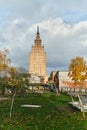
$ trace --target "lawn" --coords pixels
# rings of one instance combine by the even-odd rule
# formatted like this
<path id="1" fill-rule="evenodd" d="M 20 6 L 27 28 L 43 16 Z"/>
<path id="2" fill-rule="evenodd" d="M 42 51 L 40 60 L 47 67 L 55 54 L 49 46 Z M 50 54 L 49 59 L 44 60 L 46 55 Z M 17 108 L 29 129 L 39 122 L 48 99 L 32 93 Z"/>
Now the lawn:
<path id="1" fill-rule="evenodd" d="M 12 113 L 12 119 L 10 120 L 9 114 L 11 101 L 11 97 L 6 101 L 0 101 L 0 130 L 87 130 L 87 119 L 83 120 L 82 115 L 82 113 L 78 110 L 74 108 L 71 107 L 68 102 L 71 101 L 70 97 L 64 94 L 62 94 L 58 97 L 54 95 L 56 94 L 51 92 L 47 92 L 43 94 L 39 94 L 31 93 L 23 97 L 20 97 L 16 96 L 15 98 L 14 105 Z M 22 104 L 32 104 L 41 105 L 41 107 L 39 108 L 29 108 L 21 107 Z M 86 115 L 87 117 L 87 114 Z"/>

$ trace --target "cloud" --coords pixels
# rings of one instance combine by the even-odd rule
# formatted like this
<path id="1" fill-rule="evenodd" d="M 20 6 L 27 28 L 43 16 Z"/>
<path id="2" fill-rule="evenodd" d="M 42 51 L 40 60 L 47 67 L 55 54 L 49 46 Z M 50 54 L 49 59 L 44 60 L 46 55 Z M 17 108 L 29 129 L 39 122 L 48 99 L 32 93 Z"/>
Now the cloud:
<path id="1" fill-rule="evenodd" d="M 63 23 L 65 22 L 61 19 L 49 19 L 48 21 L 44 21 L 44 22 L 40 24 L 40 28 L 42 29 L 42 34 L 43 36 L 43 32 L 47 32 L 44 35 L 43 40 L 44 38 L 45 47 L 47 54 L 48 57 L 46 58 L 48 59 L 47 62 L 48 66 L 55 67 L 57 66 L 58 68 L 63 67 L 65 66 L 66 69 L 66 66 L 68 67 L 70 60 L 72 57 L 80 55 L 83 56 L 87 57 L 86 56 L 86 51 L 85 47 L 87 47 L 87 42 L 86 44 L 87 40 L 86 36 L 87 34 L 87 21 L 83 21 L 72 25 L 73 24 L 69 24 Z"/>
<path id="2" fill-rule="evenodd" d="M 55 3 L 54 0 L 33 0 L 35 1 L 29 0 L 0 0 L 0 42 L 1 48 L 8 48 L 10 52 L 10 56 L 14 65 L 21 66 L 25 66 L 28 70 L 29 54 L 30 50 L 36 36 L 36 32 L 37 26 L 38 24 L 40 27 L 40 33 L 42 41 L 42 44 L 44 44 L 44 47 L 47 54 L 47 71 L 50 72 L 51 70 L 58 69 L 68 69 L 69 64 L 71 59 L 72 58 L 76 56 L 83 56 L 87 61 L 87 55 L 86 51 L 87 45 L 87 13 L 86 15 L 87 9 L 87 0 L 71 0 L 73 1 L 67 0 L 55 0 Z"/>
<path id="3" fill-rule="evenodd" d="M 87 13 L 86 15 L 87 9 L 86 4 L 87 6 L 87 0 L 76 0 L 70 1 L 72 0 L 65 0 L 67 1 L 63 0 L 62 1 L 60 0 L 55 0 L 55 3 L 54 0 L 33 0 L 35 1 L 29 0 L 0 0 L 0 12 L 4 11 L 5 9 L 5 13 L 4 14 L 7 18 L 8 19 L 23 17 L 29 20 L 30 23 L 34 23 L 43 21 L 44 19 L 48 19 L 50 17 L 56 18 L 57 17 L 62 17 L 62 18 L 64 21 L 69 23 L 69 22 L 73 23 L 74 22 L 80 21 L 81 19 L 86 20 L 87 18 Z"/>
<path id="4" fill-rule="evenodd" d="M 26 56 L 29 50 L 27 49 L 32 45 L 30 44 L 31 38 L 31 32 L 29 31 L 30 27 L 28 26 L 26 21 L 23 19 L 16 19 L 8 23 L 6 24 L 8 25 L 4 25 L 6 26 L 2 28 L 1 34 L 2 34 L 0 38 L 0 43 L 3 47 L 4 48 L 8 48 L 10 52 L 10 56 L 12 59 L 12 63 L 13 61 L 15 65 L 20 65 L 23 64 L 24 66 L 26 61 L 22 59 L 25 59 L 29 56 Z M 27 59 L 28 60 L 28 57 Z"/>
<path id="5" fill-rule="evenodd" d="M 34 45 L 34 40 L 36 36 L 36 32 L 37 26 L 38 24 L 40 27 L 40 35 L 42 40 L 42 44 L 44 44 L 44 46 L 47 56 L 47 71 L 51 71 L 55 69 L 68 69 L 69 64 L 71 59 L 76 56 L 82 56 L 87 59 L 87 49 L 86 51 L 87 45 L 87 21 L 82 21 L 77 23 L 71 24 L 66 23 L 60 18 L 54 18 L 56 19 L 50 18 L 50 19 L 42 21 L 42 22 L 34 24 L 33 23 L 31 27 L 25 19 L 16 19 L 8 23 L 3 28 L 0 33 L 1 34 L 0 39 L 0 46 L 1 44 L 4 49 L 4 47 L 8 48 L 10 52 L 10 56 L 13 64 L 19 66 L 23 66 L 27 68 L 28 70 L 29 58 L 29 52 L 31 51 L 31 47 L 33 43 Z"/>

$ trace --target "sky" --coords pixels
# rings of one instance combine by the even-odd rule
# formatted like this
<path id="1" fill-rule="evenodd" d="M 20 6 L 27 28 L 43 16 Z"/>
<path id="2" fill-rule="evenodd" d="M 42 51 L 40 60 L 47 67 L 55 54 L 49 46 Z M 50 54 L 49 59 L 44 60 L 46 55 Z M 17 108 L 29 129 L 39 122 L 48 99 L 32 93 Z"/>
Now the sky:
<path id="1" fill-rule="evenodd" d="M 71 59 L 77 56 L 79 56 L 83 57 L 87 62 L 87 0 L 0 0 L 0 50 L 4 49 L 5 48 L 9 50 L 9 56 L 11 59 L 12 65 L 19 67 L 21 66 L 27 69 L 28 71 L 29 61 L 29 53 L 31 50 L 32 44 L 34 44 L 34 40 L 36 36 L 37 28 L 37 26 L 39 26 L 40 36 L 42 40 L 42 44 L 44 44 L 44 48 L 47 56 L 46 61 L 47 68 L 47 72 L 48 76 L 53 70 L 68 70 Z"/>

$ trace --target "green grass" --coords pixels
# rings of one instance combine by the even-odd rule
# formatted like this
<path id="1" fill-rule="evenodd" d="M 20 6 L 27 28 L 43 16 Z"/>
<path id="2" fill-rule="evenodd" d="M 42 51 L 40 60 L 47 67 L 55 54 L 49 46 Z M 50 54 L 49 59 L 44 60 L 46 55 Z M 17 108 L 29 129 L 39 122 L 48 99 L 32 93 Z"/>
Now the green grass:
<path id="1" fill-rule="evenodd" d="M 62 94 L 58 97 L 53 93 L 45 93 L 41 95 L 39 94 L 30 94 L 23 97 L 15 97 L 14 105 L 12 113 L 12 118 L 10 121 L 9 112 L 10 111 L 11 97 L 9 100 L 5 101 L 0 101 L 0 130 L 87 130 L 87 119 L 85 120 L 83 120 L 82 115 L 82 113 L 78 110 L 71 107 L 72 106 L 67 103 L 72 100 L 70 98 L 70 97 L 66 95 Z M 19 106 L 23 104 L 35 104 L 43 106 L 40 108 L 27 108 L 21 107 Z M 86 115 L 87 117 L 87 114 Z"/>

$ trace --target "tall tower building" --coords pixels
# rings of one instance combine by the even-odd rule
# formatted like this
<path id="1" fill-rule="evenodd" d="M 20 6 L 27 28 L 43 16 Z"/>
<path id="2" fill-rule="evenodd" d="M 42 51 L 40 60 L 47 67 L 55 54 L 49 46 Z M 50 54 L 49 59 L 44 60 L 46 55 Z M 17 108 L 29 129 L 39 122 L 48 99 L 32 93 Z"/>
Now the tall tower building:
<path id="1" fill-rule="evenodd" d="M 44 50 L 44 46 L 40 43 L 42 43 L 42 41 L 40 37 L 39 28 L 39 26 L 37 26 L 37 30 L 36 37 L 34 41 L 34 45 L 32 45 L 32 48 L 29 54 L 29 73 L 37 74 L 39 76 L 46 76 L 46 52 Z"/>

